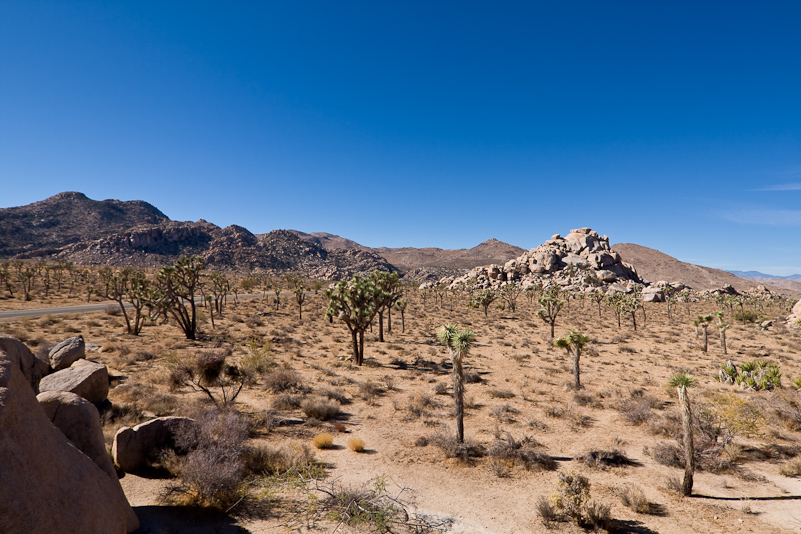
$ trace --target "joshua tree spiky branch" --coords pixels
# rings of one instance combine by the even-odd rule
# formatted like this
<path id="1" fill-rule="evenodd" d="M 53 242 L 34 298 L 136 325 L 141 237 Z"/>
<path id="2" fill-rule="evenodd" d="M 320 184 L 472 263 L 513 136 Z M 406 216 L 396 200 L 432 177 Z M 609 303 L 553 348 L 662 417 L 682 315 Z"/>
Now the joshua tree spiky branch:
<path id="1" fill-rule="evenodd" d="M 580 361 L 581 351 L 589 341 L 589 337 L 581 333 L 573 328 L 567 336 L 558 338 L 554 343 L 556 347 L 566 349 L 573 362 L 573 369 L 574 385 L 575 389 L 581 389 L 580 376 Z"/>
<path id="2" fill-rule="evenodd" d="M 464 443 L 464 426 L 463 422 L 464 414 L 464 388 L 463 361 L 475 340 L 474 332 L 466 328 L 459 328 L 451 324 L 446 324 L 437 331 L 437 337 L 440 342 L 448 347 L 453 365 L 452 375 L 453 379 L 453 390 L 457 428 L 457 442 Z"/>

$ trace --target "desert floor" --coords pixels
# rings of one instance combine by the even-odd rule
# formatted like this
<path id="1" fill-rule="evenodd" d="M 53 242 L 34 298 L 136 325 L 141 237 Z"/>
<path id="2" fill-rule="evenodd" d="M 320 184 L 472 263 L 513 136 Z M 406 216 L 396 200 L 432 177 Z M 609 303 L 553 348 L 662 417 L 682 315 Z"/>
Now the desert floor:
<path id="1" fill-rule="evenodd" d="M 801 374 L 801 331 L 780 325 L 761 332 L 752 324 L 734 324 L 727 332 L 729 356 L 722 355 L 716 327 L 710 327 L 708 353 L 703 353 L 691 319 L 716 310 L 715 303 L 679 304 L 668 321 L 665 304 L 646 304 L 647 322 L 639 313 L 636 333 L 627 318 L 619 328 L 611 309 L 588 301 L 574 301 L 558 315 L 556 337 L 576 327 L 592 339 L 581 358 L 582 390 L 572 390 L 572 365 L 565 350 L 554 348 L 547 325 L 534 315 L 539 306 L 519 298 L 517 311 L 490 309 L 488 316 L 454 298 L 440 306 L 411 292 L 402 333 L 400 313 L 392 314 L 392 332 L 379 344 L 376 329 L 367 335 L 364 366 L 357 367 L 350 362 L 350 336 L 345 324 L 326 320 L 322 295 L 309 295 L 300 321 L 296 304 L 287 297 L 276 310 L 272 297 L 230 302 L 213 327 L 205 317 L 200 341 L 187 341 L 175 325 L 146 325 L 140 336 L 126 336 L 122 316 L 101 313 L 0 321 L 0 333 L 19 337 L 36 352 L 79 332 L 92 347 L 86 357 L 108 365 L 113 379 L 109 398 L 118 411 L 104 423 L 109 444 L 117 428 L 160 415 L 182 415 L 205 401 L 203 393 L 170 386 L 170 363 L 214 345 L 243 355 L 248 339 L 270 342 L 276 370 L 294 369 L 303 382 L 296 392 L 271 392 L 268 375 L 243 390 L 233 407 L 263 423 L 252 431 L 255 443 L 310 445 L 315 434 L 331 432 L 335 447 L 313 452 L 326 469 L 326 481 L 358 486 L 380 477 L 418 513 L 452 520 L 449 532 L 470 533 L 581 532 L 569 522 L 545 526 L 534 511 L 537 498 L 557 491 L 557 472 L 575 470 L 590 478 L 592 498 L 610 506 L 617 531 L 647 533 L 792 532 L 801 530 L 801 477 L 780 474 L 801 454 L 801 398 L 790 382 Z M 141 532 L 368 532 L 367 526 L 340 524 L 324 513 L 315 513 L 305 491 L 255 478 L 250 489 L 265 500 L 259 511 L 234 509 L 228 515 L 165 503 L 160 496 L 173 480 L 127 475 L 120 480 L 143 524 Z M 530 469 L 489 455 L 468 460 L 450 458 L 435 443 L 438 435 L 454 435 L 450 354 L 436 341 L 435 330 L 447 322 L 473 329 L 477 340 L 464 363 L 467 376 L 465 432 L 468 441 L 488 447 L 499 438 L 534 439 L 557 463 L 557 470 Z M 715 454 L 713 469 L 696 471 L 693 497 L 683 497 L 670 487 L 684 470 L 659 464 L 649 452 L 659 443 L 676 443 L 677 401 L 666 382 L 678 371 L 692 372 L 698 384 L 689 391 L 694 411 L 709 424 L 735 431 L 733 442 Z M 773 392 L 749 392 L 714 380 L 727 358 L 738 365 L 758 357 L 780 364 L 784 389 Z M 283 409 L 287 394 L 304 395 L 324 391 L 345 401 L 339 419 L 325 422 L 310 419 L 298 408 Z M 587 452 L 615 450 L 631 461 L 625 466 L 592 466 L 580 460 Z M 638 487 L 651 503 L 650 513 L 638 513 L 621 503 L 620 491 Z M 20 305 L 17 298 L 0 301 L 0 309 L 51 307 L 68 301 L 58 298 Z M 355 453 L 346 444 L 354 436 L 366 442 L 365 452 Z M 781 311 L 766 307 L 769 318 Z M 296 424 L 274 426 L 279 419 Z"/>

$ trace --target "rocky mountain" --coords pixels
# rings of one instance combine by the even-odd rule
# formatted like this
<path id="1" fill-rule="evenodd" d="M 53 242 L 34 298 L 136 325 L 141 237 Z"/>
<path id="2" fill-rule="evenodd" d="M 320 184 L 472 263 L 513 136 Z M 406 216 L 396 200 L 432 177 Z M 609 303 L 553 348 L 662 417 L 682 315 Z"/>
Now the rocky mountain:
<path id="1" fill-rule="evenodd" d="M 154 206 L 142 201 L 93 200 L 78 192 L 63 192 L 39 202 L 20 207 L 0 208 L 0 257 L 33 257 L 51 254 L 64 246 L 81 241 L 95 239 L 126 230 L 136 225 L 161 223 L 170 220 Z"/>
<path id="2" fill-rule="evenodd" d="M 296 235 L 306 242 L 314 244 L 326 250 L 370 250 L 369 247 L 365 247 L 351 240 L 332 234 L 323 232 L 307 233 L 295 230 L 288 230 Z"/>
<path id="3" fill-rule="evenodd" d="M 276 230 L 266 234 L 254 235 L 245 228 L 234 225 L 222 228 L 201 219 L 197 222 L 167 222 L 156 225 L 141 225 L 123 232 L 92 240 L 82 241 L 63 248 L 55 255 L 63 259 L 86 265 L 97 265 L 157 267 L 174 261 L 183 255 L 196 255 L 204 258 L 208 265 L 218 269 L 263 272 L 274 274 L 293 272 L 316 278 L 335 279 L 348 277 L 354 274 L 366 274 L 376 269 L 395 270 L 383 258 L 367 250 L 326 250 L 313 243 L 304 241 L 292 231 Z"/>
<path id="4" fill-rule="evenodd" d="M 638 273 L 646 280 L 652 283 L 663 280 L 669 282 L 678 281 L 698 291 L 713 290 L 728 285 L 732 286 L 739 292 L 753 291 L 760 285 L 765 285 L 775 289 L 781 288 L 771 280 L 758 280 L 741 278 L 727 271 L 686 263 L 654 249 L 630 243 L 618 243 L 611 248 L 620 254 L 623 259 L 636 267 Z"/>

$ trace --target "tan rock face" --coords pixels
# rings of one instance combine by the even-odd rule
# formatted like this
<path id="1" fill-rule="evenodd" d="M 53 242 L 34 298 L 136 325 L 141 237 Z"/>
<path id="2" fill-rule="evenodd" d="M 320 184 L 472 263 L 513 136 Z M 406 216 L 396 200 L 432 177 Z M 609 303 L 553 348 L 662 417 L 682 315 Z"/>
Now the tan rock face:
<path id="1" fill-rule="evenodd" d="M 50 363 L 53 370 L 58 371 L 70 367 L 76 361 L 85 357 L 85 343 L 82 336 L 75 336 L 63 341 L 55 346 L 49 353 Z"/>
<path id="2" fill-rule="evenodd" d="M 98 410 L 94 405 L 85 399 L 73 393 L 65 392 L 44 392 L 37 395 L 37 400 L 54 426 L 63 432 L 67 439 L 104 471 L 114 480 L 118 480 L 117 473 L 107 452 Z"/>
<path id="3" fill-rule="evenodd" d="M 118 480 L 114 480 L 88 457 L 69 442 L 63 433 L 52 424 L 37 401 L 27 377 L 23 374 L 16 354 L 10 354 L 0 347 L 0 452 L 2 467 L 0 474 L 0 532 L 11 534 L 47 534 L 72 532 L 86 534 L 129 534 L 138 528 L 139 523 L 122 490 Z"/>
<path id="4" fill-rule="evenodd" d="M 794 306 L 790 315 L 788 318 L 788 324 L 793 325 L 801 326 L 801 325 L 798 325 L 798 322 L 801 321 L 801 300 L 799 300 Z"/>
<path id="5" fill-rule="evenodd" d="M 91 361 L 84 364 L 64 369 L 47 376 L 40 381 L 40 391 L 65 391 L 77 394 L 97 406 L 107 399 L 109 388 L 109 378 L 106 366 Z"/>
<path id="6" fill-rule="evenodd" d="M 39 383 L 42 378 L 47 375 L 50 369 L 48 363 L 39 359 L 20 341 L 15 338 L 0 335 L 0 352 L 5 352 L 16 364 L 28 383 L 37 394 L 39 390 Z"/>
<path id="7" fill-rule="evenodd" d="M 154 419 L 141 424 L 133 428 L 123 427 L 116 434 L 113 442 L 112 455 L 116 464 L 125 472 L 135 473 L 144 470 L 156 459 L 158 454 L 166 449 L 175 449 L 175 439 L 178 432 L 191 433 L 197 425 L 194 420 L 183 417 L 168 416 Z"/>

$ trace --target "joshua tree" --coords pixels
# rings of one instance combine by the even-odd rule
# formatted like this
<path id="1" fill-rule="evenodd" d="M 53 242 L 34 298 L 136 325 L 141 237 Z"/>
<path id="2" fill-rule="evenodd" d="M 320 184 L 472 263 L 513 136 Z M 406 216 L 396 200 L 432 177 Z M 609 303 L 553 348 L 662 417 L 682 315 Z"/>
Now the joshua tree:
<path id="1" fill-rule="evenodd" d="M 671 311 L 671 305 L 675 297 L 676 292 L 674 287 L 668 285 L 662 289 L 665 300 L 667 306 L 667 310 L 668 320 L 672 320 Z"/>
<path id="2" fill-rule="evenodd" d="M 636 312 L 643 307 L 642 299 L 635 294 L 623 296 L 620 302 L 620 306 L 621 314 L 629 314 L 631 315 L 633 327 L 635 332 L 637 331 Z"/>
<path id="3" fill-rule="evenodd" d="M 5 286 L 11 297 L 13 298 L 13 290 L 10 281 L 9 262 L 5 262 L 0 265 L 0 280 Z"/>
<path id="4" fill-rule="evenodd" d="M 726 336 L 726 330 L 731 326 L 721 320 L 725 312 L 719 311 L 714 314 L 718 318 L 718 322 L 717 326 L 719 330 L 720 334 L 720 341 L 722 350 L 724 355 L 728 354 L 727 353 Z"/>
<path id="5" fill-rule="evenodd" d="M 364 332 L 370 326 L 382 299 L 382 292 L 369 277 L 365 278 L 355 275 L 348 281 L 340 281 L 332 288 L 326 290 L 324 294 L 328 301 L 326 316 L 330 318 L 337 317 L 345 323 L 351 332 L 353 356 L 357 365 L 361 366 L 363 362 L 364 348 Z"/>
<path id="6" fill-rule="evenodd" d="M 707 328 L 713 317 L 711 314 L 706 314 L 708 315 L 698 316 L 693 322 L 697 329 L 700 326 L 702 334 L 703 352 L 707 352 L 708 346 L 708 332 Z"/>
<path id="7" fill-rule="evenodd" d="M 573 363 L 573 369 L 574 385 L 575 389 L 581 389 L 580 376 L 580 361 L 581 351 L 589 341 L 589 337 L 581 333 L 577 329 L 572 329 L 568 335 L 557 339 L 554 344 L 557 348 L 565 348 Z"/>
<path id="8" fill-rule="evenodd" d="M 186 338 L 192 340 L 196 339 L 197 324 L 195 298 L 200 286 L 201 271 L 205 268 L 205 263 L 202 258 L 194 256 L 183 256 L 172 265 L 162 267 L 158 274 L 158 282 L 161 299 L 166 310 L 174 317 L 180 328 L 184 331 Z"/>
<path id="9" fill-rule="evenodd" d="M 142 312 L 145 306 L 153 307 L 155 298 L 152 285 L 143 272 L 129 268 L 124 268 L 109 279 L 109 297 L 118 303 L 126 323 L 127 333 L 131 335 L 139 335 L 146 317 Z M 126 302 L 133 310 L 133 318 L 130 317 L 126 308 Z"/>
<path id="10" fill-rule="evenodd" d="M 590 298 L 596 303 L 598 310 L 599 321 L 602 317 L 601 310 L 601 303 L 604 301 L 605 297 L 604 293 L 598 290 L 594 290 L 590 295 Z"/>
<path id="11" fill-rule="evenodd" d="M 554 338 L 554 328 L 557 317 L 565 301 L 560 298 L 560 289 L 555 286 L 545 291 L 537 300 L 541 307 L 537 314 L 542 320 L 550 325 L 551 340 Z"/>
<path id="12" fill-rule="evenodd" d="M 472 302 L 473 306 L 483 308 L 484 313 L 486 318 L 488 313 L 488 309 L 491 304 L 497 299 L 497 293 L 491 289 L 484 289 L 474 296 Z"/>
<path id="13" fill-rule="evenodd" d="M 457 441 L 462 444 L 464 440 L 464 426 L 463 422 L 464 412 L 464 390 L 463 361 L 476 338 L 474 333 L 466 328 L 459 328 L 451 324 L 446 324 L 437 331 L 437 337 L 440 342 L 447 346 L 452 360 L 453 395 L 454 397 L 457 428 Z"/>
<path id="14" fill-rule="evenodd" d="M 684 373 L 679 373 L 670 378 L 668 385 L 676 388 L 682 415 L 683 434 L 685 458 L 685 472 L 682 487 L 682 491 L 683 495 L 688 496 L 692 494 L 693 480 L 695 465 L 693 437 L 692 414 L 687 389 L 695 385 L 695 380 L 691 375 Z"/>
<path id="15" fill-rule="evenodd" d="M 508 304 L 510 312 L 514 313 L 516 310 L 516 301 L 523 291 L 522 285 L 510 282 L 500 288 L 499 293 L 501 298 Z"/>
<path id="16" fill-rule="evenodd" d="M 302 306 L 305 299 L 305 288 L 303 282 L 301 278 L 296 276 L 292 276 L 288 278 L 290 283 L 293 287 L 293 293 L 297 302 L 299 310 L 299 320 L 302 320 Z"/>
<path id="17" fill-rule="evenodd" d="M 399 311 L 401 315 L 402 325 L 402 333 L 406 332 L 405 331 L 405 309 L 406 309 L 408 305 L 408 301 L 399 301 L 397 302 L 396 302 L 395 306 Z"/>
<path id="18" fill-rule="evenodd" d="M 377 311 L 379 322 L 379 342 L 384 342 L 384 330 L 383 326 L 384 312 L 387 311 L 387 332 L 391 332 L 391 309 L 395 302 L 402 296 L 402 292 L 399 288 L 399 274 L 396 272 L 388 272 L 375 270 L 368 276 L 380 292 L 380 299 L 377 305 Z"/>

